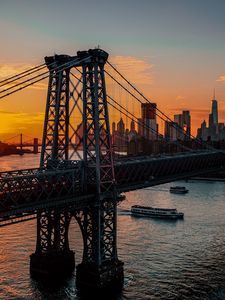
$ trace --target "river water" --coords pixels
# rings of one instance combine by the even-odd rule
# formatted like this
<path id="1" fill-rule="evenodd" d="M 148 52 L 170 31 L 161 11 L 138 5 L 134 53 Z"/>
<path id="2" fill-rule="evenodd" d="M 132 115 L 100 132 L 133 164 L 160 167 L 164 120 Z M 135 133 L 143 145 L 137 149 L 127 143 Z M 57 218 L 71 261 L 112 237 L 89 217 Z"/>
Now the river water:
<path id="1" fill-rule="evenodd" d="M 124 261 L 125 281 L 124 288 L 121 295 L 117 299 L 135 300 L 156 299 L 225 299 L 225 182 L 192 181 L 178 182 L 126 193 L 126 200 L 118 206 L 118 250 L 119 258 Z M 76 292 L 74 274 L 59 287 L 47 288 L 40 283 L 31 279 L 29 273 L 29 255 L 35 250 L 35 220 L 0 228 L 0 300 L 17 299 L 78 299 Z M 157 207 L 175 208 L 184 213 L 184 220 L 170 221 L 131 217 L 128 211 L 133 204 L 149 205 Z M 0 169 L 5 170 L 23 168 L 29 168 L 38 166 L 39 159 L 38 155 L 29 154 L 22 156 L 0 157 Z M 75 252 L 76 264 L 81 263 L 82 246 L 81 235 L 78 227 L 74 220 L 70 227 L 70 246 Z M 170 185 L 184 185 L 189 189 L 189 193 L 182 195 L 169 194 Z"/>

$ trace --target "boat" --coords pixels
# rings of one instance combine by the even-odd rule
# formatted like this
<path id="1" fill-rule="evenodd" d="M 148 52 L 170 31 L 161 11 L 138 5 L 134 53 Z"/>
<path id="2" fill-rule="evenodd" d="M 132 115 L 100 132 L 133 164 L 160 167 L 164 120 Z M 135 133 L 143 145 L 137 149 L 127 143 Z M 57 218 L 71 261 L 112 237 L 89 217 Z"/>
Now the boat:
<path id="1" fill-rule="evenodd" d="M 170 191 L 171 193 L 180 194 L 184 194 L 188 192 L 188 188 L 187 190 L 186 187 L 182 186 L 173 186 L 175 187 L 170 187 Z"/>
<path id="2" fill-rule="evenodd" d="M 155 218 L 177 219 L 183 219 L 184 215 L 182 212 L 178 212 L 177 209 L 173 208 L 157 208 L 142 206 L 138 205 L 135 205 L 131 206 L 131 215 L 136 216 L 145 216 Z"/>
<path id="3" fill-rule="evenodd" d="M 117 195 L 117 201 L 122 201 L 126 199 L 126 197 L 125 193 L 121 193 Z"/>

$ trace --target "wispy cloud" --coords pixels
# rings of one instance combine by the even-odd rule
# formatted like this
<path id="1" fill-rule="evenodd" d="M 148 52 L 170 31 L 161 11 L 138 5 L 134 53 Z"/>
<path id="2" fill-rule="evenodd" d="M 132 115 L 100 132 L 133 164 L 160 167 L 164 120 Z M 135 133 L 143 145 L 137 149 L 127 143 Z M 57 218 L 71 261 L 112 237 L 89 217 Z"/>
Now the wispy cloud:
<path id="1" fill-rule="evenodd" d="M 44 115 L 45 114 L 41 112 L 35 113 L 14 112 L 4 111 L 0 111 L 0 113 L 1 123 L 5 125 L 0 127 L 0 134 L 3 135 L 7 134 L 8 135 L 12 134 L 17 133 L 24 130 L 29 131 L 33 129 L 31 128 L 37 127 L 41 127 L 43 123 Z"/>
<path id="2" fill-rule="evenodd" d="M 142 85 L 149 84 L 147 85 L 153 84 L 154 80 L 153 79 L 152 69 L 154 65 L 149 63 L 144 60 L 131 56 L 113 56 L 115 57 L 111 57 L 110 61 L 127 79 L 136 84 L 140 84 Z"/>
<path id="3" fill-rule="evenodd" d="M 178 95 L 176 96 L 176 100 L 179 100 L 177 101 L 185 99 L 185 97 L 180 95 Z"/>
<path id="4" fill-rule="evenodd" d="M 182 95 L 177 95 L 175 98 L 175 99 L 177 103 L 177 105 L 181 106 L 183 110 L 187 108 L 185 107 L 188 107 L 188 105 L 185 100 L 185 97 Z"/>
<path id="5" fill-rule="evenodd" d="M 30 69 L 34 67 L 34 65 L 26 64 L 3 64 L 5 65 L 0 65 L 0 80 L 3 80 L 16 75 L 20 73 Z M 43 69 L 37 73 L 34 73 L 27 76 L 22 79 L 18 80 L 17 81 L 15 77 L 15 81 L 12 83 L 5 85 L 2 87 L 0 87 L 0 90 L 3 90 L 7 88 L 11 87 L 16 84 L 21 84 L 20 87 L 25 85 L 26 84 L 30 83 L 29 82 L 22 84 L 22 82 L 26 80 L 32 76 L 35 76 L 44 72 L 48 70 Z M 45 89 L 47 88 L 47 84 L 43 82 L 38 82 L 26 88 L 35 89 Z M 33 80 L 36 80 L 41 78 L 41 76 L 40 76 Z"/>
<path id="6" fill-rule="evenodd" d="M 225 83 L 225 75 L 223 75 L 219 76 L 219 77 L 216 81 Z"/>
<path id="7" fill-rule="evenodd" d="M 30 69 L 34 67 L 34 65 L 28 64 L 0 64 L 0 77 L 1 79 L 5 79 L 9 77 L 13 76 Z"/>

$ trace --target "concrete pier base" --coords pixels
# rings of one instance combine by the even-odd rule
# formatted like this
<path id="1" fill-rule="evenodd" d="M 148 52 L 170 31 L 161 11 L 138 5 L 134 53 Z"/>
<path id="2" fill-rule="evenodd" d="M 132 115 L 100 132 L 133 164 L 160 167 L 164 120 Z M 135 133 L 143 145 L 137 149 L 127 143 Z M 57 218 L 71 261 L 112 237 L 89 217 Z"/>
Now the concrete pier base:
<path id="1" fill-rule="evenodd" d="M 42 279 L 46 280 L 47 279 L 60 279 L 69 275 L 74 270 L 75 266 L 75 261 L 74 252 L 70 250 L 69 250 L 59 253 L 33 253 L 30 257 L 30 273 L 33 278 Z"/>
<path id="2" fill-rule="evenodd" d="M 81 294 L 102 293 L 106 292 L 109 293 L 110 291 L 117 293 L 121 291 L 123 287 L 124 279 L 123 262 L 119 260 L 115 262 L 108 262 L 104 264 L 99 267 L 93 263 L 82 263 L 77 266 L 76 281 L 76 285 L 78 290 Z"/>

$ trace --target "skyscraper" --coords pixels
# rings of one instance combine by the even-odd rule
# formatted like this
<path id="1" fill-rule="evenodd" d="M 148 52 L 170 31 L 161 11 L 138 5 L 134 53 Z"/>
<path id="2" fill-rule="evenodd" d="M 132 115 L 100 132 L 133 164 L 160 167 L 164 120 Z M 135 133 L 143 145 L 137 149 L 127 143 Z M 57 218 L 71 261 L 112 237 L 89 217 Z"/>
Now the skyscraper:
<path id="1" fill-rule="evenodd" d="M 155 103 L 143 103 L 142 102 L 141 107 L 142 120 L 147 119 L 156 119 L 156 110 L 157 104 Z"/>
<path id="2" fill-rule="evenodd" d="M 191 133 L 191 120 L 190 111 L 186 110 L 187 111 L 182 111 L 182 114 L 180 114 L 174 115 L 174 122 L 178 124 L 179 127 L 177 129 L 177 138 L 182 140 L 185 139 L 185 140 L 190 139 Z"/>
<path id="3" fill-rule="evenodd" d="M 215 97 L 215 90 L 214 88 L 214 93 L 212 101 L 212 120 L 213 124 L 218 125 L 218 106 L 217 101 Z"/>
<path id="4" fill-rule="evenodd" d="M 155 103 L 142 103 L 141 106 L 141 111 L 143 126 L 143 135 L 146 139 L 151 140 L 156 140 L 158 136 L 158 126 L 156 122 L 156 112 L 157 104 Z"/>
<path id="5" fill-rule="evenodd" d="M 178 132 L 177 128 L 178 124 L 176 122 L 172 122 L 167 120 L 165 122 L 165 126 L 164 135 L 166 140 L 169 141 L 173 141 L 177 140 L 177 136 Z"/>
<path id="6" fill-rule="evenodd" d="M 183 129 L 186 135 L 185 134 L 185 139 L 190 139 L 191 133 L 191 120 L 190 111 L 186 110 L 188 111 L 184 111 L 182 112 L 183 120 Z"/>
<path id="7" fill-rule="evenodd" d="M 212 141 L 218 140 L 218 107 L 217 100 L 215 98 L 215 90 L 214 88 L 214 93 L 213 97 L 212 102 L 211 114 L 209 114 L 209 136 L 210 136 Z"/>
<path id="8" fill-rule="evenodd" d="M 117 124 L 117 130 L 119 134 L 124 134 L 125 132 L 125 125 L 123 119 L 121 118 L 119 122 Z"/>

